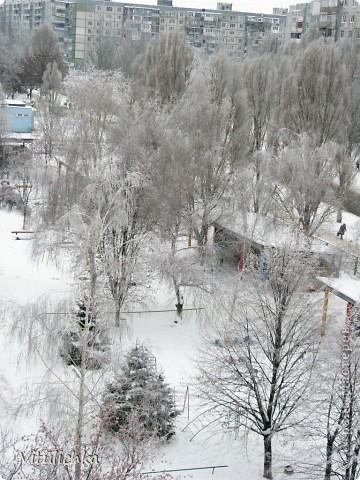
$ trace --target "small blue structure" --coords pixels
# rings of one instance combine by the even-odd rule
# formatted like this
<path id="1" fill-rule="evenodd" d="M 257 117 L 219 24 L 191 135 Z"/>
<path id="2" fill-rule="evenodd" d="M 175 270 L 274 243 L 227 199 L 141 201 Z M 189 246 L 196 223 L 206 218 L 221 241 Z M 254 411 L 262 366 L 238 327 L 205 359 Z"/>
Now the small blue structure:
<path id="1" fill-rule="evenodd" d="M 19 133 L 27 133 L 31 132 L 34 128 L 34 109 L 23 102 L 19 101 L 9 100 L 5 106 L 5 113 L 8 118 L 8 127 L 9 131 Z"/>

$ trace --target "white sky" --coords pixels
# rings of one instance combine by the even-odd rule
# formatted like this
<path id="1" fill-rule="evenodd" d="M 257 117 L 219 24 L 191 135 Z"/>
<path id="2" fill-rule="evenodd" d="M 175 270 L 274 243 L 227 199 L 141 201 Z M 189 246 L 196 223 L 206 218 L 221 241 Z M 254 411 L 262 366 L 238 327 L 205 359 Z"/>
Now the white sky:
<path id="1" fill-rule="evenodd" d="M 288 8 L 289 5 L 298 3 L 299 2 L 296 0 L 227 0 L 221 0 L 225 3 L 232 3 L 232 9 L 235 11 L 239 11 L 253 13 L 272 13 L 273 7 L 279 7 Z M 173 0 L 173 7 L 201 8 L 216 9 L 217 0 Z M 128 3 L 151 5 L 156 5 L 158 1 L 154 0 L 143 1 L 139 0 L 132 0 Z M 119 0 L 123 2 L 125 0 Z"/>

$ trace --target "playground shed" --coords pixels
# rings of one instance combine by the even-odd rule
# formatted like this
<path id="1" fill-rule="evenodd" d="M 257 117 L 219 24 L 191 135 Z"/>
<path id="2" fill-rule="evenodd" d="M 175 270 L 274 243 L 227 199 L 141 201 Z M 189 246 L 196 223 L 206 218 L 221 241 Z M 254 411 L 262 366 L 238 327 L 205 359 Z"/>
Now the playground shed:
<path id="1" fill-rule="evenodd" d="M 235 214 L 231 216 L 224 217 L 213 223 L 214 231 L 214 242 L 219 246 L 219 253 L 221 261 L 226 261 L 238 265 L 238 269 L 241 271 L 246 263 L 250 258 L 258 264 L 259 268 L 263 268 L 262 261 L 262 253 L 265 248 L 279 248 L 287 239 L 295 241 L 299 248 L 311 242 L 311 250 L 317 257 L 319 261 L 319 275 L 333 276 L 338 277 L 341 264 L 341 255 L 330 246 L 313 238 L 306 237 L 300 230 L 277 219 L 270 216 L 264 216 L 252 213 L 245 214 Z"/>
<path id="2" fill-rule="evenodd" d="M 35 112 L 32 107 L 27 105 L 22 101 L 8 100 L 4 107 L 5 109 L 5 113 L 8 119 L 8 128 L 11 132 L 22 133 L 27 133 L 31 132 L 34 128 L 34 124 Z"/>

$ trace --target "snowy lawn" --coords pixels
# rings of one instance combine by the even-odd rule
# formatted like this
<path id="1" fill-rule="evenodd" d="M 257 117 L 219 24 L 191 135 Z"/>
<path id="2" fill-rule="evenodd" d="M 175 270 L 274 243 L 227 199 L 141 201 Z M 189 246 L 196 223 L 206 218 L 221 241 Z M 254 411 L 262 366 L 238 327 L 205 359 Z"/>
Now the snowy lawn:
<path id="1" fill-rule="evenodd" d="M 196 346 L 199 341 L 201 328 L 206 320 L 206 304 L 204 310 L 184 311 L 181 319 L 173 312 L 123 313 L 129 326 L 123 346 L 133 346 L 135 342 L 144 343 L 151 348 L 157 359 L 157 366 L 163 369 L 166 381 L 175 387 L 177 406 L 184 410 L 176 422 L 176 436 L 163 450 L 165 458 L 152 466 L 153 470 L 197 468 L 213 466 L 228 466 L 217 470 L 198 470 L 183 472 L 195 479 L 258 480 L 262 478 L 263 449 L 261 439 L 250 434 L 246 436 L 243 431 L 221 430 L 219 426 L 207 428 L 192 438 L 201 425 L 195 423 L 183 431 L 184 427 L 199 414 L 196 408 L 197 399 L 191 377 L 194 369 L 193 361 L 196 357 Z M 8 304 L 21 305 L 30 302 L 35 302 L 45 296 L 64 297 L 70 292 L 70 282 L 53 263 L 47 251 L 36 266 L 32 261 L 30 255 L 31 240 L 16 240 L 11 231 L 21 226 L 22 219 L 18 213 L 0 210 L 0 299 L 5 309 Z M 16 405 L 20 394 L 24 392 L 24 385 L 29 386 L 45 373 L 45 368 L 40 361 L 30 363 L 21 356 L 22 346 L 9 340 L 7 326 L 10 319 L 4 316 L 3 320 L 0 351 L 1 421 L 2 428 L 13 424 L 13 419 L 9 414 L 10 407 Z M 284 466 L 288 463 L 299 461 L 303 450 L 311 446 L 306 438 L 300 437 L 293 432 L 283 436 L 279 435 L 274 444 L 274 479 L 289 478 L 284 472 Z M 323 342 L 324 350 L 338 348 L 341 341 L 341 331 L 344 321 L 346 303 L 330 295 L 328 322 L 328 332 Z M 159 284 L 157 289 L 156 298 L 149 308 L 153 310 L 174 309 L 174 295 L 166 286 Z M 14 425 L 14 435 L 36 432 L 36 418 L 22 416 Z M 62 371 L 67 370 L 60 357 L 54 360 Z M 185 307 L 191 307 L 191 300 L 185 296 Z M 293 478 L 301 478 L 295 470 Z M 188 387 L 189 396 L 185 395 Z M 321 300 L 318 307 L 321 311 Z M 151 475 L 143 477 L 151 479 Z"/>

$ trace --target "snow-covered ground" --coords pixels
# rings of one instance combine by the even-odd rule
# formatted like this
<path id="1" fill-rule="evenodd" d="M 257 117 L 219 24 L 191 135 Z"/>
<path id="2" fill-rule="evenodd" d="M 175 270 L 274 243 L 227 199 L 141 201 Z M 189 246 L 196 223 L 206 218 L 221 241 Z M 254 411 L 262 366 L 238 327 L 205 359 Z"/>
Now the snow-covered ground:
<path id="1" fill-rule="evenodd" d="M 131 346 L 136 342 L 143 342 L 150 346 L 157 359 L 157 363 L 164 371 L 166 381 L 176 388 L 178 406 L 184 406 L 184 412 L 178 420 L 176 429 L 177 433 L 172 442 L 163 449 L 165 463 L 153 464 L 153 470 L 196 468 L 215 466 L 227 466 L 214 470 L 195 470 L 181 473 L 191 475 L 193 479 L 260 480 L 262 476 L 263 453 L 261 439 L 251 435 L 245 437 L 243 432 L 227 431 L 211 428 L 206 429 L 193 438 L 194 429 L 183 429 L 197 414 L 196 407 L 197 399 L 191 379 L 193 368 L 193 361 L 196 357 L 196 346 L 205 317 L 202 310 L 184 311 L 180 321 L 174 312 L 130 314 L 125 314 L 130 327 L 125 342 Z M 8 304 L 23 304 L 36 301 L 45 296 L 65 296 L 70 290 L 69 281 L 52 262 L 47 251 L 37 265 L 32 262 L 30 254 L 31 240 L 17 240 L 11 231 L 21 227 L 21 217 L 18 213 L 0 210 L 0 299 L 5 311 Z M 11 342 L 5 335 L 7 319 L 3 314 L 2 334 L 0 338 L 0 421 L 2 426 L 7 425 L 11 419 L 8 412 L 11 405 L 16 404 L 18 396 L 28 380 L 41 373 L 42 365 L 28 364 L 26 359 L 18 359 L 22 346 Z M 284 472 L 284 466 L 291 460 L 299 460 L 299 446 L 294 435 L 288 435 L 277 439 L 274 446 L 274 477 L 279 480 L 288 477 Z M 331 295 L 329 306 L 328 327 L 333 334 L 323 341 L 340 343 L 341 328 L 344 321 L 346 303 Z M 158 289 L 154 311 L 173 307 L 173 299 L 164 287 Z M 35 423 L 33 419 L 22 418 L 21 433 L 34 433 Z M 295 472 L 292 478 L 298 478 Z M 307 440 L 301 439 L 302 445 Z M 185 394 L 188 387 L 189 396 Z"/>

